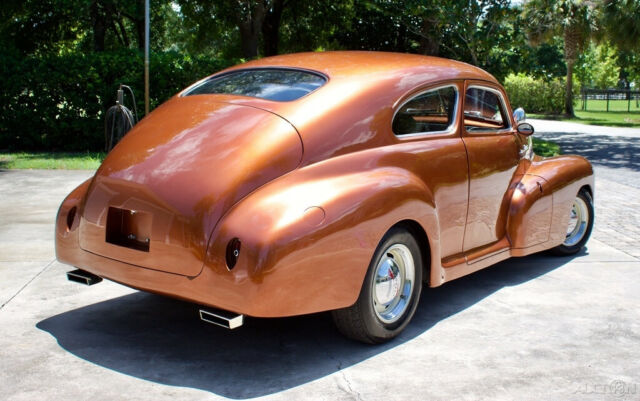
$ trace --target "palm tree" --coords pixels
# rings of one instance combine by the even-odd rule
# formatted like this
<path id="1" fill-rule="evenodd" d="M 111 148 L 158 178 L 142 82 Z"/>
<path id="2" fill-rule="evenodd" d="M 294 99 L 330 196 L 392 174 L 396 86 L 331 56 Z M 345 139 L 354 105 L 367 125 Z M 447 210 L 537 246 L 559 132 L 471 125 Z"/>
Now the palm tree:
<path id="1" fill-rule="evenodd" d="M 573 71 L 576 60 L 596 31 L 596 2 L 584 0 L 527 0 L 524 5 L 524 20 L 527 25 L 526 29 L 529 39 L 534 45 L 552 40 L 556 36 L 562 37 L 564 44 L 564 57 L 567 68 L 565 100 L 565 115 L 574 116 L 573 105 Z"/>

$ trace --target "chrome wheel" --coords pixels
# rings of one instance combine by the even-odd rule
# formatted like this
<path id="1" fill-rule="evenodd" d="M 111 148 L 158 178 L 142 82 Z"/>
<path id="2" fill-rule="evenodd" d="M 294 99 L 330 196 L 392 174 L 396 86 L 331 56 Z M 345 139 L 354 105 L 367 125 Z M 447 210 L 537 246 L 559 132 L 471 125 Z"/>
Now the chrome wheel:
<path id="1" fill-rule="evenodd" d="M 410 302 L 415 280 L 415 267 L 413 258 L 411 252 L 408 247 L 402 244 L 393 244 L 385 250 L 382 257 L 378 263 L 375 270 L 375 278 L 372 283 L 373 287 L 371 292 L 373 299 L 373 304 L 375 313 L 379 320 L 387 324 L 393 323 L 400 319 L 405 313 Z"/>
<path id="2" fill-rule="evenodd" d="M 574 201 L 570 215 L 566 237 L 563 245 L 570 247 L 575 245 L 580 242 L 586 233 L 589 222 L 589 216 L 588 207 L 585 201 L 581 197 L 577 197 Z"/>
<path id="3" fill-rule="evenodd" d="M 402 332 L 409 323 L 417 308 L 422 288 L 422 277 L 424 268 L 421 248 L 413 234 L 406 229 L 398 226 L 392 228 L 382 237 L 370 261 L 357 301 L 352 306 L 332 311 L 333 319 L 339 331 L 347 337 L 360 341 L 373 344 L 388 341 Z"/>

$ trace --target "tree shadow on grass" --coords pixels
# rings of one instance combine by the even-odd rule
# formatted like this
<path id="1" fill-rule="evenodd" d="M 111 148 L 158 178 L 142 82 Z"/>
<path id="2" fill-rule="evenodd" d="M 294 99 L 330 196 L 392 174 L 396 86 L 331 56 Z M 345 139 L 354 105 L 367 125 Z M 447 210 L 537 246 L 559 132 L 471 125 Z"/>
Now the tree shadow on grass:
<path id="1" fill-rule="evenodd" d="M 425 289 L 417 313 L 403 334 L 389 343 L 376 346 L 362 344 L 345 339 L 333 327 L 329 313 L 288 318 L 268 319 L 248 318 L 244 327 L 231 331 L 205 324 L 198 319 L 195 305 L 140 292 L 79 308 L 42 320 L 36 326 L 55 337 L 61 347 L 80 358 L 124 374 L 167 385 L 196 388 L 234 399 L 245 399 L 279 392 L 323 377 L 392 349 L 417 337 L 439 322 L 471 306 L 504 287 L 517 285 L 541 276 L 567 263 L 570 259 L 535 255 L 524 258 L 515 258 L 434 289 Z"/>

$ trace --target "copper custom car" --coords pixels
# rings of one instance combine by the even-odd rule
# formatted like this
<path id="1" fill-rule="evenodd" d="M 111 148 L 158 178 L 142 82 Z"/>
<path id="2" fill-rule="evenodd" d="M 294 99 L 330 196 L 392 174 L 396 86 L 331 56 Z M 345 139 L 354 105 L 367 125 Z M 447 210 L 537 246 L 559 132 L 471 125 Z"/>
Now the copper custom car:
<path id="1" fill-rule="evenodd" d="M 534 128 L 524 120 L 523 110 L 512 111 L 503 87 L 487 72 L 464 63 L 415 55 L 368 52 L 328 52 L 275 56 L 238 65 L 201 80 L 170 99 L 137 124 L 108 155 L 94 176 L 78 187 L 62 202 L 56 222 L 56 252 L 59 261 L 78 267 L 68 278 L 90 284 L 105 278 L 141 290 L 183 299 L 202 305 L 201 319 L 232 328 L 241 325 L 243 316 L 276 317 L 331 311 L 339 331 L 352 338 L 367 342 L 381 342 L 396 336 L 409 322 L 416 309 L 423 284 L 433 288 L 513 256 L 523 256 L 549 249 L 562 254 L 575 254 L 585 245 L 593 225 L 593 173 L 590 163 L 579 155 L 542 158 L 533 154 L 530 136 Z"/>

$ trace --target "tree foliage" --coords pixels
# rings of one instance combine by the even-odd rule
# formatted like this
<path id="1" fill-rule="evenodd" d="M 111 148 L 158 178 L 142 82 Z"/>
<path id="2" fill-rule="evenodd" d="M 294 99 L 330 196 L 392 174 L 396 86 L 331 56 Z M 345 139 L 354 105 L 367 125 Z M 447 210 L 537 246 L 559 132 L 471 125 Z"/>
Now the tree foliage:
<path id="1" fill-rule="evenodd" d="M 556 37 L 562 37 L 564 52 L 564 57 L 567 67 L 565 98 L 565 114 L 574 116 L 573 105 L 573 72 L 575 63 L 583 50 L 598 29 L 595 3 L 585 0 L 529 0 L 525 5 L 525 17 L 528 23 L 528 35 L 533 44 L 551 40 Z"/>
<path id="2" fill-rule="evenodd" d="M 582 86 L 592 88 L 613 88 L 617 86 L 619 81 L 618 52 L 615 48 L 607 43 L 597 45 L 592 44 L 586 48 L 584 52 L 579 57 L 575 67 L 576 76 Z"/>
<path id="3" fill-rule="evenodd" d="M 239 60 L 291 52 L 345 49 L 405 52 L 445 57 L 470 63 L 485 69 L 502 81 L 508 76 L 512 85 L 526 87 L 526 81 L 546 90 L 558 91 L 558 77 L 566 76 L 564 111 L 572 113 L 573 72 L 584 85 L 609 86 L 617 79 L 621 82 L 640 80 L 640 0 L 525 0 L 524 4 L 502 0 L 320 0 L 152 0 L 151 5 L 151 86 L 152 104 L 157 104 L 189 83 Z M 113 95 L 119 83 L 130 84 L 142 95 L 142 52 L 144 33 L 143 0 L 5 0 L 0 8 L 0 69 L 5 86 L 0 94 L 0 147 L 98 149 L 102 134 L 101 125 L 105 110 L 114 103 Z M 588 45 L 593 37 L 599 45 Z"/>

